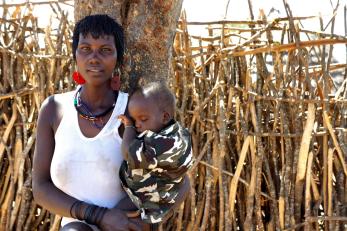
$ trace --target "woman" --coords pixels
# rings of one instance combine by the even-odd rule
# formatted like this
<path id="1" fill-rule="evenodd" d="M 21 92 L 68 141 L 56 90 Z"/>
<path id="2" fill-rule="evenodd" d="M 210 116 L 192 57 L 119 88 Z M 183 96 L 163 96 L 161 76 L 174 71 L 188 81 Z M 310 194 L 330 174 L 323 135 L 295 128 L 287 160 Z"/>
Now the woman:
<path id="1" fill-rule="evenodd" d="M 126 196 L 120 185 L 119 176 L 119 168 L 122 161 L 121 149 L 120 122 L 117 118 L 118 114 L 123 114 L 126 110 L 128 95 L 117 90 L 117 77 L 114 73 L 116 68 L 122 64 L 124 51 L 123 30 L 113 19 L 106 15 L 93 15 L 84 18 L 76 24 L 73 35 L 73 56 L 76 62 L 78 73 L 74 73 L 74 79 L 81 85 L 75 91 L 51 96 L 44 101 L 39 114 L 37 129 L 37 138 L 33 164 L 33 192 L 36 202 L 56 214 L 63 216 L 62 223 L 62 230 L 144 230 L 149 227 L 138 218 L 128 218 L 125 212 L 134 208 L 131 202 L 119 204 L 120 200 Z M 190 187 L 187 179 L 180 189 L 180 202 Z"/>

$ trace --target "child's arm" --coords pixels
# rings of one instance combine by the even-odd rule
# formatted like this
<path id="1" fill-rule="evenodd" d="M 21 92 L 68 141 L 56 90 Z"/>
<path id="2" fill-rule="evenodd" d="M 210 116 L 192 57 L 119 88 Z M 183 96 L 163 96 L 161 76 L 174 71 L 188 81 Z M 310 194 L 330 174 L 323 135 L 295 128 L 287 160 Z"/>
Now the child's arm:
<path id="1" fill-rule="evenodd" d="M 124 130 L 122 143 L 121 148 L 124 160 L 128 160 L 129 147 L 131 142 L 136 138 L 137 133 L 132 121 L 127 116 L 123 115 L 119 115 L 118 118 L 122 122 L 124 126 Z"/>

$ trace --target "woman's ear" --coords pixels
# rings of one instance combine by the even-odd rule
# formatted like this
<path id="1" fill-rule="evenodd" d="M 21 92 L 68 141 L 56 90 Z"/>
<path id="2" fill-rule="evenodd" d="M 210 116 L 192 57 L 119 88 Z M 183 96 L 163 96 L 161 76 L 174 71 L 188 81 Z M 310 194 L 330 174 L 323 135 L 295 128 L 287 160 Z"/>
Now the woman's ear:
<path id="1" fill-rule="evenodd" d="M 166 124 L 172 119 L 169 113 L 165 111 L 163 113 L 163 120 L 162 118 L 163 124 Z"/>

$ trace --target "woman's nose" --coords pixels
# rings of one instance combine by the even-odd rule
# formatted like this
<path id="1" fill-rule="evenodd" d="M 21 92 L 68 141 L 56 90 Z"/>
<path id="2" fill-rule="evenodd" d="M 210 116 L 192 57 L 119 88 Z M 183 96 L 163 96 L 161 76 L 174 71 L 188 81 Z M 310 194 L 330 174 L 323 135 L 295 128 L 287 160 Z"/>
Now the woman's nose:
<path id="1" fill-rule="evenodd" d="M 92 50 L 92 51 L 89 56 L 89 62 L 92 63 L 99 62 L 99 55 L 97 50 Z"/>

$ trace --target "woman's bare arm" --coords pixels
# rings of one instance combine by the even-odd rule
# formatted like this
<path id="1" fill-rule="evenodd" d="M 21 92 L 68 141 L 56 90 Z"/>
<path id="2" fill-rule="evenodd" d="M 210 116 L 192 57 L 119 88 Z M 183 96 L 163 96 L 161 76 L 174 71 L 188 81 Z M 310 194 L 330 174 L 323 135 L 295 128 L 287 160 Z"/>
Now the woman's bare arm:
<path id="1" fill-rule="evenodd" d="M 54 129 L 60 121 L 59 110 L 59 104 L 55 101 L 55 96 L 52 96 L 45 100 L 41 108 L 39 115 L 37 127 L 37 134 L 35 151 L 33 161 L 33 180 L 32 185 L 34 198 L 37 203 L 52 212 L 60 215 L 70 217 L 70 208 L 76 199 L 67 195 L 56 187 L 53 183 L 50 176 L 50 167 L 53 155 L 55 145 L 54 136 Z"/>

